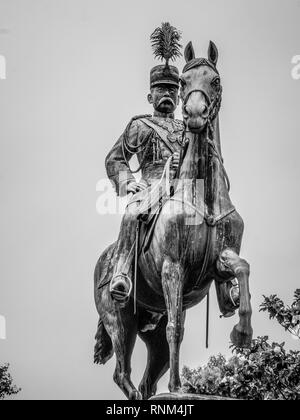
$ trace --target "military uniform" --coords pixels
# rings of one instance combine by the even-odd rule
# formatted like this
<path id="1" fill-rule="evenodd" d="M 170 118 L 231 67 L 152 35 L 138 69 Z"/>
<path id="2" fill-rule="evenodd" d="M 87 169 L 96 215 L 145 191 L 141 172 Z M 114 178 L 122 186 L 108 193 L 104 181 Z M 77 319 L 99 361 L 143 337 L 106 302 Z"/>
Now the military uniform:
<path id="1" fill-rule="evenodd" d="M 113 277 L 110 286 L 112 297 L 120 301 L 126 301 L 130 294 L 132 286 L 131 269 L 134 256 L 134 247 L 138 222 L 138 216 L 145 211 L 145 203 L 151 203 L 147 210 L 153 211 L 151 199 L 152 193 L 164 174 L 165 167 L 169 168 L 168 175 L 171 181 L 175 174 L 175 169 L 172 165 L 170 157 L 181 152 L 183 135 L 183 123 L 172 116 L 177 104 L 179 83 L 179 72 L 177 67 L 166 64 L 153 67 L 150 72 L 150 101 L 153 105 L 155 111 L 153 116 L 149 115 L 134 117 L 130 122 L 123 133 L 107 156 L 105 161 L 107 174 L 114 186 L 118 195 L 123 196 L 128 194 L 127 186 L 136 180 L 128 164 L 132 156 L 136 154 L 142 175 L 142 180 L 145 190 L 135 193 L 126 209 L 122 222 L 116 249 L 116 264 Z M 167 111 L 159 106 L 165 101 L 172 101 L 171 111 Z"/>
<path id="2" fill-rule="evenodd" d="M 131 123 L 128 134 L 128 144 L 134 148 L 143 143 L 143 148 L 137 152 L 138 161 L 141 166 L 142 179 L 150 186 L 153 180 L 161 178 L 166 163 L 169 157 L 177 152 L 180 153 L 182 146 L 182 140 L 183 124 L 180 120 L 176 120 L 171 118 L 153 117 L 148 116 L 141 118 L 135 118 Z M 135 181 L 135 178 L 127 163 L 133 155 L 128 150 L 124 150 L 123 146 L 125 131 L 111 150 L 106 159 L 106 168 L 108 177 L 112 182 L 118 195 L 122 196 L 126 194 L 126 187 L 131 181 Z M 171 177 L 175 176 L 175 170 L 171 168 Z"/>
<path id="3" fill-rule="evenodd" d="M 122 196 L 126 194 L 128 183 L 137 181 L 129 167 L 128 162 L 132 156 L 131 151 L 137 150 L 137 158 L 141 168 L 142 180 L 146 183 L 148 187 L 145 191 L 135 194 L 129 203 L 122 221 L 121 227 L 116 250 L 117 257 L 116 258 L 117 263 L 114 272 L 111 288 L 112 289 L 118 280 L 125 282 L 126 290 L 125 295 L 128 296 L 131 290 L 132 284 L 130 273 L 134 256 L 133 247 L 135 240 L 136 229 L 138 222 L 138 217 L 141 213 L 141 203 L 145 202 L 156 184 L 160 181 L 164 171 L 165 166 L 170 157 L 176 153 L 180 153 L 182 145 L 183 122 L 170 118 L 155 117 L 147 116 L 148 117 L 134 118 L 130 125 L 120 137 L 106 158 L 106 166 L 107 174 L 114 186 L 118 195 Z M 174 178 L 176 171 L 171 164 L 170 171 L 170 180 Z M 128 148 L 124 147 L 125 140 Z M 118 296 L 118 292 L 114 296 Z"/>

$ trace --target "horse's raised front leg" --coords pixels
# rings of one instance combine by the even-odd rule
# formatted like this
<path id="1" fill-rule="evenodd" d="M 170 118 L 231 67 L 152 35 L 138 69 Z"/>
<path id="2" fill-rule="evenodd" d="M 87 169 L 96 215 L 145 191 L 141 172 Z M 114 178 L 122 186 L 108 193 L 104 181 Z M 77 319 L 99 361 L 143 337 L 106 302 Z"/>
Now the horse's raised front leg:
<path id="1" fill-rule="evenodd" d="M 167 335 L 167 340 L 169 345 L 170 355 L 170 375 L 169 388 L 170 392 L 175 392 L 179 390 L 181 386 L 179 371 L 179 357 L 180 345 L 183 338 L 184 326 L 184 314 L 182 308 L 183 297 L 182 278 L 182 268 L 180 264 L 172 262 L 169 258 L 164 261 L 162 272 L 162 283 L 165 301 L 168 314 Z"/>
<path id="2" fill-rule="evenodd" d="M 217 267 L 220 274 L 231 273 L 236 277 L 239 283 L 240 297 L 239 317 L 240 319 L 238 324 L 234 328 L 230 337 L 234 345 L 241 348 L 250 346 L 252 338 L 253 332 L 251 325 L 251 318 L 252 312 L 250 300 L 251 297 L 249 289 L 249 277 L 250 271 L 249 264 L 243 259 L 239 257 L 237 253 L 230 249 L 225 249 L 220 255 L 217 262 Z"/>

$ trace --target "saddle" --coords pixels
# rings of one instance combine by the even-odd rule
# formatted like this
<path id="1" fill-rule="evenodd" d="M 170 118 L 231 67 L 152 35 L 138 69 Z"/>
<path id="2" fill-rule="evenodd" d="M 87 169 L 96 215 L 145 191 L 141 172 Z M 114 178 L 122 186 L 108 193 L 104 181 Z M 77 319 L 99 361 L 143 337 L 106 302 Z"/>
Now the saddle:
<path id="1" fill-rule="evenodd" d="M 170 197 L 166 192 L 159 200 L 156 207 L 156 211 L 151 213 L 145 214 L 146 213 L 138 215 L 139 226 L 139 256 L 141 252 L 146 253 L 149 248 L 153 235 L 154 231 L 158 218 L 165 203 L 169 200 Z"/>
<path id="2" fill-rule="evenodd" d="M 170 168 L 172 160 L 172 155 L 167 161 L 164 168 L 163 173 L 159 181 L 152 187 L 135 195 L 129 204 L 135 202 L 140 202 L 138 219 L 139 223 L 138 227 L 139 233 L 135 241 L 142 245 L 138 247 L 140 255 L 142 247 L 145 253 L 149 247 L 156 223 L 163 206 L 173 194 L 174 189 L 170 181 Z"/>

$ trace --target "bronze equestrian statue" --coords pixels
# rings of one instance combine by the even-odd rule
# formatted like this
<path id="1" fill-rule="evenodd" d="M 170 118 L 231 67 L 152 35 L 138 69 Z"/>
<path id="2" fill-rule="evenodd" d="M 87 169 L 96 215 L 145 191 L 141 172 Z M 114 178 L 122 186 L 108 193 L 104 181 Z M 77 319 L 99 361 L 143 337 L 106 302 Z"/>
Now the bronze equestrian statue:
<path id="1" fill-rule="evenodd" d="M 115 252 L 116 258 L 116 263 L 113 277 L 110 284 L 110 290 L 113 298 L 118 301 L 123 302 L 129 298 L 132 288 L 132 280 L 130 276 L 134 254 L 134 245 L 136 237 L 136 230 L 138 223 L 138 218 L 141 213 L 140 203 L 154 190 L 162 176 L 166 162 L 170 157 L 170 178 L 173 179 L 178 165 L 182 142 L 183 122 L 174 119 L 174 112 L 179 102 L 178 92 L 179 88 L 179 72 L 177 67 L 168 65 L 155 66 L 150 73 L 150 92 L 147 99 L 149 103 L 153 105 L 154 111 L 153 115 L 137 116 L 130 121 L 125 131 L 116 143 L 106 158 L 106 168 L 108 176 L 115 187 L 118 195 L 135 194 L 127 207 L 121 226 L 120 233 Z M 129 166 L 129 159 L 136 154 L 139 162 L 139 169 L 143 172 L 141 181 L 137 182 Z M 155 210 L 153 202 L 151 208 L 152 214 Z"/>
<path id="2" fill-rule="evenodd" d="M 154 117 L 145 116 L 133 120 L 108 157 L 106 163 L 109 176 L 114 183 L 118 194 L 135 193 L 124 216 L 118 242 L 108 247 L 98 260 L 95 271 L 95 301 L 100 318 L 96 337 L 95 362 L 103 365 L 116 353 L 115 381 L 129 399 L 147 399 L 155 394 L 158 381 L 170 367 L 169 391 L 174 392 L 180 390 L 179 359 L 180 344 L 183 338 L 185 310 L 197 304 L 206 297 L 213 281 L 215 281 L 221 310 L 225 315 L 237 306 L 233 291 L 239 290 L 239 322 L 231 332 L 231 339 L 234 344 L 241 347 L 249 346 L 252 336 L 249 282 L 249 264 L 239 256 L 243 230 L 243 221 L 232 204 L 229 195 L 229 182 L 222 160 L 218 127 L 218 114 L 221 103 L 222 90 L 219 73 L 216 67 L 218 55 L 217 47 L 211 41 L 207 58 L 195 58 L 193 47 L 190 42 L 185 49 L 186 64 L 180 77 L 182 108 L 184 127 L 179 137 L 180 123 L 172 119 L 177 101 L 178 71 L 167 63 L 163 68 L 151 69 L 151 95 L 147 98 L 154 103 Z M 131 381 L 131 357 L 137 335 L 145 342 L 148 352 L 147 366 L 138 391 Z M 141 183 L 137 183 L 129 171 L 128 160 L 135 152 L 139 155 L 143 177 Z M 149 200 L 149 191 L 158 185 L 159 193 Z M 122 165 L 122 175 L 118 179 L 117 166 Z M 149 186 L 147 182 L 160 177 L 159 181 Z M 170 179 L 171 187 L 162 181 L 165 177 Z M 233 287 L 232 279 L 237 279 L 239 287 Z M 203 180 L 200 194 L 197 180 Z"/>

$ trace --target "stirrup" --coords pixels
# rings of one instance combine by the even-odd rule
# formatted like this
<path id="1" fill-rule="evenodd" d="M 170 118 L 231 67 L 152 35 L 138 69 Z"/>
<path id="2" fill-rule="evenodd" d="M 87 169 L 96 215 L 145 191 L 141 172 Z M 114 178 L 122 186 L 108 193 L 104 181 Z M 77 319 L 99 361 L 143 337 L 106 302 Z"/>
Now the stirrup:
<path id="1" fill-rule="evenodd" d="M 114 299 L 120 303 L 127 303 L 131 294 L 132 290 L 132 282 L 130 278 L 125 274 L 121 273 L 114 276 L 111 281 L 110 284 L 109 290 L 112 297 Z M 119 280 L 115 280 L 118 279 L 119 277 Z"/>
<path id="2" fill-rule="evenodd" d="M 239 297 L 239 285 L 237 284 L 233 284 L 229 291 L 229 295 L 232 303 L 235 308 L 239 307 L 240 300 Z M 237 294 L 236 292 L 237 290 Z"/>
<path id="3" fill-rule="evenodd" d="M 234 316 L 236 311 L 238 308 L 240 303 L 239 294 L 239 286 L 238 282 L 233 280 L 234 281 L 231 281 L 232 284 L 228 292 L 228 293 L 232 307 L 228 307 L 227 310 L 222 311 L 222 315 L 220 315 L 220 318 L 228 318 Z"/>

